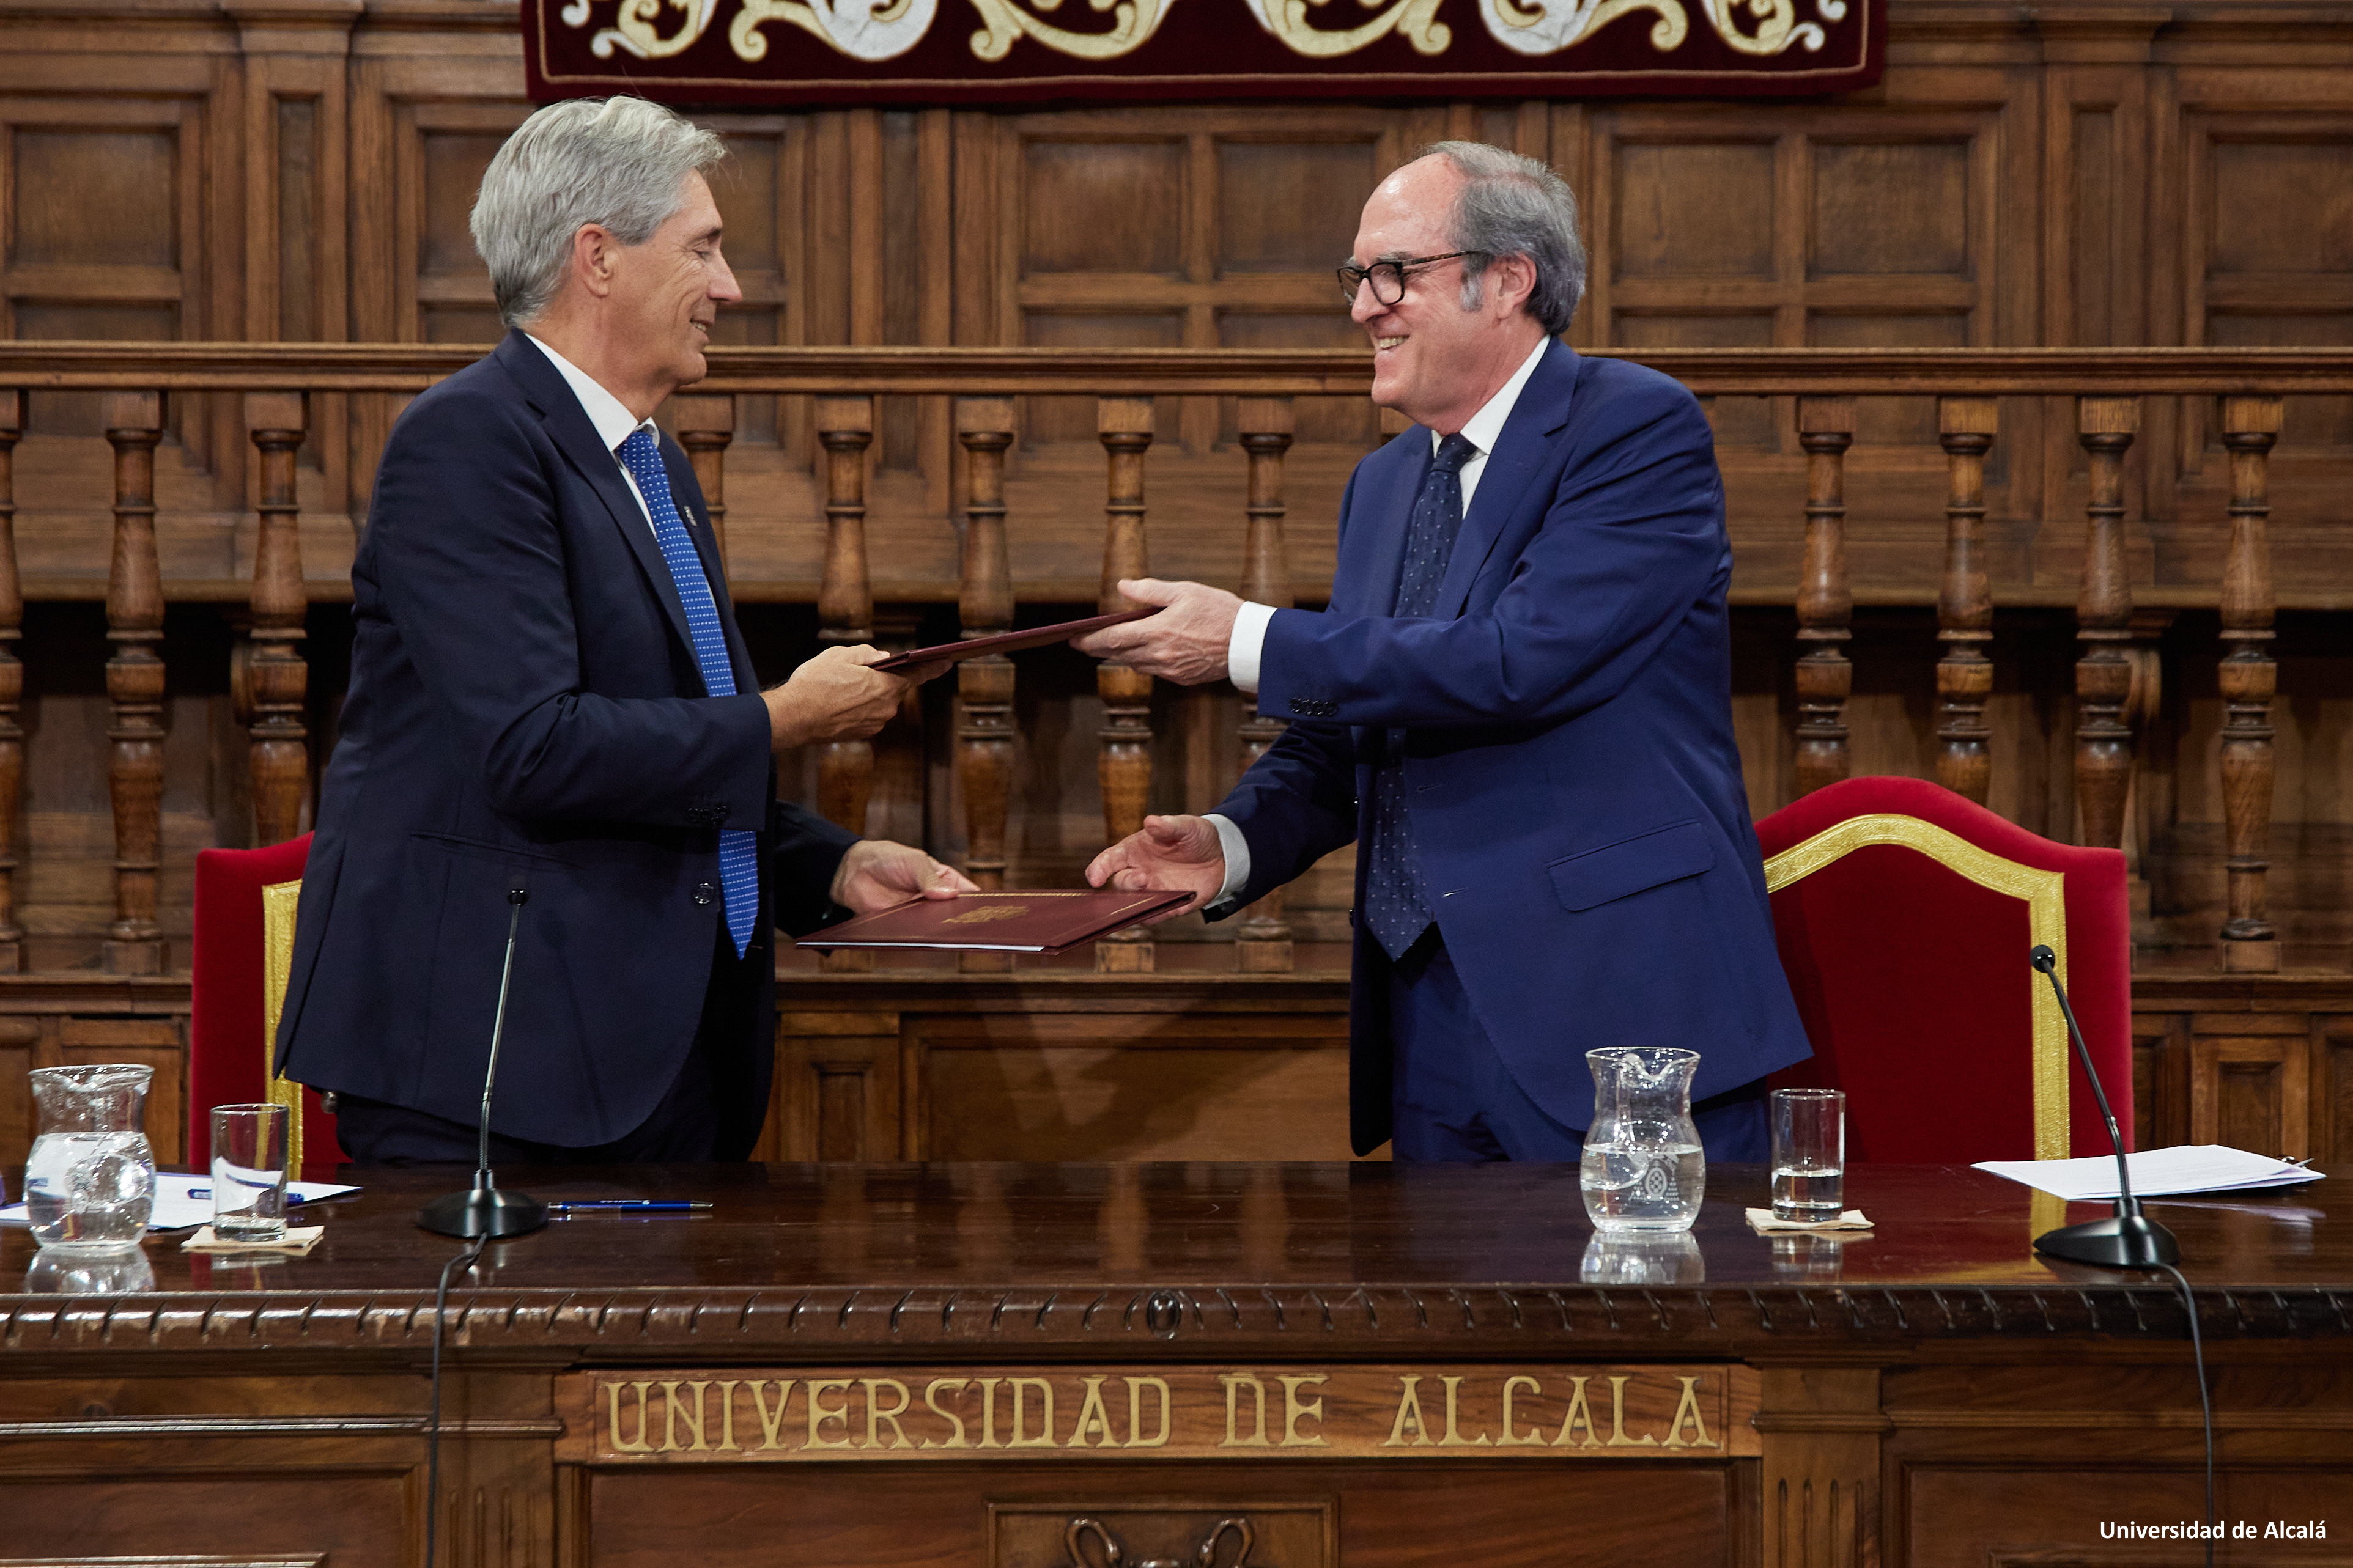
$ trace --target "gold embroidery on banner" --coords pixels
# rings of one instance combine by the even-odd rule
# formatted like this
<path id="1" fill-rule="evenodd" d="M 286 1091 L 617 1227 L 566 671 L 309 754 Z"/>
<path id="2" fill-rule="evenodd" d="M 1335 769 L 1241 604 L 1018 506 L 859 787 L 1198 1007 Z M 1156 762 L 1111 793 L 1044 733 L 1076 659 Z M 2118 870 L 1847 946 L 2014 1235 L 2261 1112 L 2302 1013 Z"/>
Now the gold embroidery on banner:
<path id="1" fill-rule="evenodd" d="M 2063 873 L 2025 866 L 1993 854 L 1922 819 L 1893 813 L 1861 816 L 1842 822 L 1766 861 L 1764 868 L 1768 895 L 1827 867 L 1860 847 L 1886 844 L 1909 848 L 1990 890 L 2021 900 L 2027 904 L 2031 942 L 2052 948 L 2063 984 L 2067 977 Z M 2064 1021 L 2052 994 L 2037 972 L 2021 964 L 2031 1004 L 2031 1061 L 2035 1159 L 2063 1159 L 2071 1153 L 2067 1037 Z"/>
<path id="2" fill-rule="evenodd" d="M 1018 38 L 1025 35 L 1057 52 L 1081 58 L 1105 60 L 1119 58 L 1134 50 L 1152 37 L 1176 0 L 1087 0 L 1091 10 L 1112 15 L 1113 26 L 1105 33 L 1080 33 L 1058 27 L 1019 8 L 1012 0 L 972 0 L 986 26 L 972 36 L 970 46 L 976 58 L 993 62 L 1003 58 Z M 1057 10 L 1060 0 L 1032 0 L 1039 10 Z"/>
<path id="3" fill-rule="evenodd" d="M 1659 14 L 1649 37 L 1653 48 L 1664 54 L 1682 46 L 1688 32 L 1688 16 L 1679 0 L 1537 0 L 1525 9 L 1513 0 L 1480 0 L 1480 15 L 1493 38 L 1526 56 L 1550 54 L 1573 46 L 1619 17 L 1646 9 Z"/>
<path id="4" fill-rule="evenodd" d="M 786 22 L 814 35 L 840 54 L 869 62 L 886 61 L 906 52 L 923 37 L 936 16 L 937 0 L 743 0 L 743 8 L 728 29 L 729 44 L 738 58 L 749 63 L 765 58 L 770 44 L 759 29 L 771 22 Z"/>
<path id="5" fill-rule="evenodd" d="M 1263 27 L 1296 54 L 1315 58 L 1332 58 L 1354 52 L 1394 31 L 1409 41 L 1419 54 L 1430 57 L 1442 53 L 1451 42 L 1451 29 L 1435 20 L 1441 0 L 1400 0 L 1375 17 L 1349 29 L 1321 29 L 1309 25 L 1310 8 L 1324 6 L 1329 0 L 1247 0 L 1250 10 Z M 1381 4 L 1383 0 L 1358 0 L 1368 10 Z M 1605 0 L 1615 5 L 1623 0 Z"/>
<path id="6" fill-rule="evenodd" d="M 1026 904 L 985 904 L 969 910 L 945 918 L 942 923 L 951 925 L 981 924 L 1021 917 L 1029 912 Z"/>
<path id="7" fill-rule="evenodd" d="M 1795 43 L 1810 52 L 1820 50 L 1827 37 L 1821 26 L 1814 22 L 1798 23 L 1794 0 L 1698 0 L 1721 41 L 1740 53 L 1757 56 L 1776 56 Z M 1843 0 L 1818 0 L 1818 10 L 1825 19 L 1834 22 L 1842 19 L 1847 10 Z M 1738 27 L 1735 16 L 1743 8 L 1757 21 L 1754 34 L 1744 34 Z"/>
<path id="8" fill-rule="evenodd" d="M 617 47 L 639 58 L 666 58 L 679 54 L 699 40 L 717 14 L 721 0 L 622 0 L 613 24 L 592 37 L 590 50 L 599 59 L 610 59 Z M 560 15 L 563 21 L 575 28 L 586 25 L 590 15 L 589 0 L 574 0 Z M 685 14 L 677 32 L 666 37 L 658 31 L 665 12 L 672 10 Z"/>

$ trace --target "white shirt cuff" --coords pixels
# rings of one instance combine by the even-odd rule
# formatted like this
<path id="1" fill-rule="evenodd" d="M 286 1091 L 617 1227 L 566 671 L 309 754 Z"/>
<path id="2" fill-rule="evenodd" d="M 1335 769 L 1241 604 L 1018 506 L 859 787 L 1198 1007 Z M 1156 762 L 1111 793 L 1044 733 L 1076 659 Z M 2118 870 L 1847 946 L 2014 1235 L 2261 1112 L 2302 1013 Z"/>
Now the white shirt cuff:
<path id="1" fill-rule="evenodd" d="M 1229 679 L 1242 692 L 1255 694 L 1259 685 L 1262 644 L 1274 607 L 1246 600 L 1239 609 L 1229 637 L 1228 660 Z"/>
<path id="2" fill-rule="evenodd" d="M 1212 908 L 1228 902 L 1250 879 L 1250 855 L 1245 837 L 1237 825 L 1224 816 L 1211 813 L 1205 818 L 1215 829 L 1219 837 L 1226 868 L 1224 881 L 1217 896 L 1208 904 Z"/>

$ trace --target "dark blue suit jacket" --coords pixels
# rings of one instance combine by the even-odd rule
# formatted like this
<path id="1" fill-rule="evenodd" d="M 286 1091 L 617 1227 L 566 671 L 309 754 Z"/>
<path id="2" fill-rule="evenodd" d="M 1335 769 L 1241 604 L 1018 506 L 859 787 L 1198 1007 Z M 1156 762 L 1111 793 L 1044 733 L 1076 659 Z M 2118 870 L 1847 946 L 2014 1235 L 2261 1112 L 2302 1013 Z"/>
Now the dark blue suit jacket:
<path id="1" fill-rule="evenodd" d="M 493 1121 L 502 1135 L 572 1147 L 610 1142 L 642 1123 L 678 1073 L 700 1019 L 722 921 L 716 833 L 722 825 L 762 833 L 764 914 L 750 957 L 772 989 L 769 921 L 803 933 L 840 914 L 826 892 L 851 836 L 775 798 L 768 716 L 735 621 L 699 488 L 684 453 L 665 437 L 662 455 L 725 627 L 739 696 L 707 696 L 677 592 L 641 510 L 576 397 L 545 354 L 517 332 L 490 355 L 417 397 L 390 433 L 353 573 L 353 668 L 303 881 L 292 967 L 279 1038 L 280 1070 L 298 1080 L 472 1123 L 478 1112 L 514 879 L 526 883 Z M 765 1084 L 772 1001 L 764 998 L 747 1051 Z"/>
<path id="2" fill-rule="evenodd" d="M 1252 874 L 1228 911 L 1258 898 L 1365 832 L 1371 773 L 1393 727 L 1407 730 L 1406 793 L 1430 906 L 1479 1019 L 1521 1086 L 1552 1117 L 1581 1130 L 1592 1120 L 1588 1048 L 1665 1044 L 1701 1051 L 1696 1099 L 1741 1086 L 1811 1054 L 1779 963 L 1730 719 L 1726 596 L 1732 563 L 1710 430 L 1694 399 L 1674 380 L 1625 362 L 1586 359 L 1556 342 L 1533 372 L 1483 469 L 1430 619 L 1391 618 L 1410 510 L 1432 460 L 1430 432 L 1417 426 L 1360 463 L 1343 499 L 1333 597 L 1327 613 L 1277 611 L 1263 640 L 1259 710 L 1294 721 L 1221 806 L 1250 844 Z M 1386 954 L 1361 927 L 1355 937 L 1351 1130 L 1364 1153 L 1389 1136 L 1390 1068 Z"/>

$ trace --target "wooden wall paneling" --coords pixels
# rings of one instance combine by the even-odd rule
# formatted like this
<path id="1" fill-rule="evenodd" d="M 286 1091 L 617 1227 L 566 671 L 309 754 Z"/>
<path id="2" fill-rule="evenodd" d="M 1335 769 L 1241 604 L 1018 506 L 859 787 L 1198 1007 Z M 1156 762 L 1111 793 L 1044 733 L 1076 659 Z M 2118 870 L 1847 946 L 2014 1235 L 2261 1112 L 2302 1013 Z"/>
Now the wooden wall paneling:
<path id="1" fill-rule="evenodd" d="M 339 342 L 349 340 L 349 23 L 358 14 L 356 4 L 340 23 L 281 29 L 248 20 L 243 39 L 248 62 L 243 130 L 246 172 L 244 335 L 293 342 Z M 348 512 L 352 480 L 344 395 L 327 395 L 312 400 L 312 436 L 302 449 L 308 464 L 319 469 L 328 510 Z"/>
<path id="2" fill-rule="evenodd" d="M 36 1065 L 74 1066 L 121 1062 L 149 1066 L 153 1073 L 143 1106 L 143 1128 L 160 1166 L 180 1166 L 187 1160 L 186 1140 L 185 1023 L 180 1019 L 64 1018 L 57 1027 L 54 1061 L 42 1060 Z"/>
<path id="3" fill-rule="evenodd" d="M 369 196 L 351 203 L 350 325 L 354 341 L 491 342 L 502 336 L 486 273 L 465 228 L 481 173 L 499 144 L 531 112 L 514 64 L 502 56 L 467 51 L 461 40 L 427 33 L 369 36 L 358 41 L 350 74 L 350 185 Z M 364 513 L 365 484 L 406 397 L 374 394 L 352 397 L 349 443 L 353 516 Z"/>
<path id="4" fill-rule="evenodd" d="M 2311 1016 L 2313 1081 L 2310 1089 L 2314 1120 L 2311 1150 L 2316 1163 L 2339 1163 L 2353 1154 L 2353 1016 L 2317 1012 Z"/>
<path id="5" fill-rule="evenodd" d="M 908 1014 L 904 1022 L 911 1123 L 905 1158 L 928 1160 L 1346 1159 L 1346 1020 L 1343 1010 L 1305 1014 L 1119 1011 L 1105 1005 L 1014 1013 Z"/>
<path id="6" fill-rule="evenodd" d="M 903 1117 L 899 1017 L 891 1012 L 811 1012 L 787 1009 L 779 1015 L 776 1076 L 769 1117 L 754 1158 L 770 1160 L 886 1161 L 902 1157 L 901 1127 Z"/>
<path id="7" fill-rule="evenodd" d="M 224 325 L 206 305 L 217 264 L 205 210 L 210 159 L 206 109 L 214 70 L 202 58 L 164 67 L 142 58 L 104 70 L 81 58 L 35 56 L 16 65 L 40 67 L 46 80 L 0 78 L 0 183 L 6 187 L 5 264 L 0 264 L 0 331 L 17 339 L 67 338 L 165 341 L 202 337 Z M 27 573 L 96 578 L 105 572 L 103 542 L 85 531 L 54 531 L 27 517 L 19 526 Z M 50 437 L 82 438 L 97 458 L 102 429 L 99 394 L 32 394 L 25 432 L 37 449 Z M 200 402 L 184 400 L 173 412 L 191 464 L 203 464 L 210 449 Z M 37 507 L 102 504 L 103 488 L 76 486 L 69 495 L 19 497 Z M 209 484 L 200 484 L 201 504 L 209 510 L 215 499 Z"/>
<path id="8" fill-rule="evenodd" d="M 2131 1147 L 2143 1150 L 2176 1146 L 2191 1142 L 2190 1088 L 2192 1075 L 2190 1016 L 2180 1012 L 2134 1012 L 2131 1020 L 2134 1107 Z"/>
<path id="9" fill-rule="evenodd" d="M 2306 1157 L 2311 1145 L 2311 1025 L 2308 1019 L 2287 1014 L 2195 1015 L 2192 1021 L 2191 1142 L 2201 1144 L 2221 1143 L 2287 1159 Z"/>
<path id="10" fill-rule="evenodd" d="M 1881 1561 L 1881 1442 L 1892 1425 L 1881 1412 L 1878 1370 L 1767 1366 L 1760 1373 L 1760 1400 L 1755 1426 L 1764 1434 L 1763 1563 L 1766 1568 L 1857 1568 Z"/>

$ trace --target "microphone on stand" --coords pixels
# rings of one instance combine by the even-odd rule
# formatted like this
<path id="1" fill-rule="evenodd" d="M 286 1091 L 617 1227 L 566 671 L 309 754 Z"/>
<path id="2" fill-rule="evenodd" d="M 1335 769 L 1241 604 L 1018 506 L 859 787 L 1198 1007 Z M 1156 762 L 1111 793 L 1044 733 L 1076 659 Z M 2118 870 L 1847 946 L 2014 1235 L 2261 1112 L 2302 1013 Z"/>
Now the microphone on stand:
<path id="1" fill-rule="evenodd" d="M 2128 1169 L 2118 1127 L 2082 1033 L 2055 972 L 2057 960 L 2052 947 L 2037 944 L 2030 952 L 2030 964 L 2049 978 L 2115 1149 L 2119 1173 L 2119 1192 L 2112 1218 L 2056 1228 L 2036 1238 L 2034 1250 L 2047 1256 L 2104 1267 L 2152 1268 L 2177 1263 L 2180 1254 L 2175 1238 L 2167 1228 L 2144 1217 L 2139 1203 L 2131 1194 Z"/>
<path id="2" fill-rule="evenodd" d="M 546 1206 L 522 1194 L 499 1191 L 495 1186 L 490 1155 L 491 1100 L 521 913 L 529 895 L 519 876 L 506 895 L 512 910 L 480 1113 L 480 1149 L 474 1185 L 470 1190 L 437 1198 L 419 1211 L 418 1225 L 431 1232 L 461 1238 L 496 1238 L 525 1234 L 543 1227 L 547 1223 Z"/>

